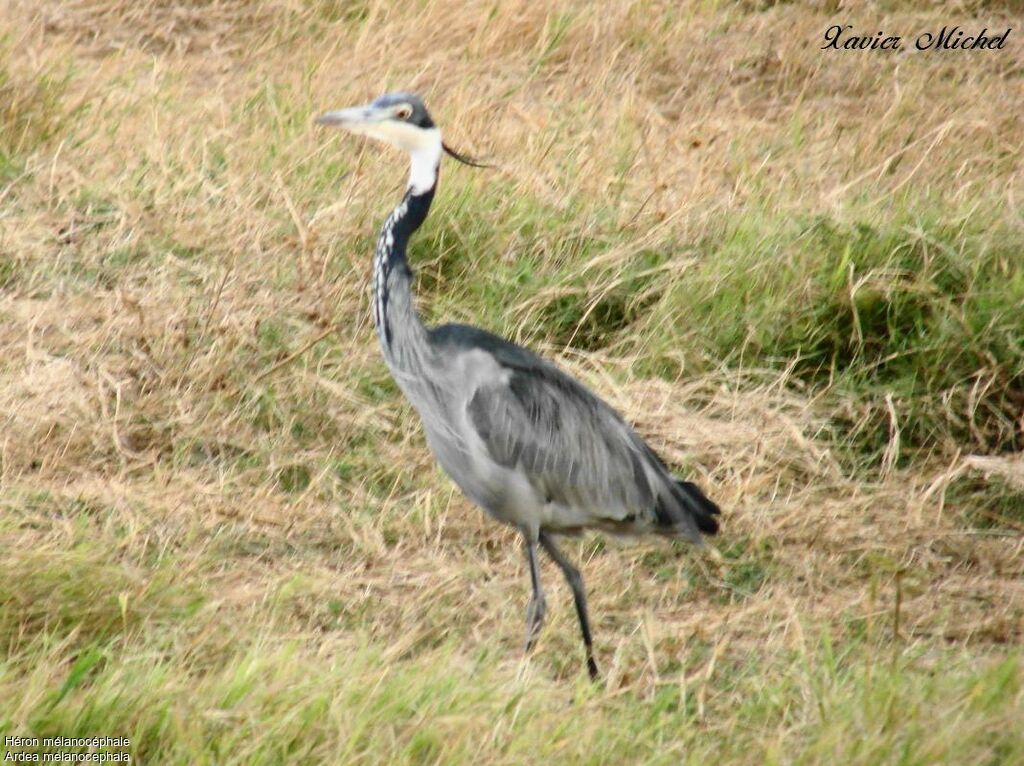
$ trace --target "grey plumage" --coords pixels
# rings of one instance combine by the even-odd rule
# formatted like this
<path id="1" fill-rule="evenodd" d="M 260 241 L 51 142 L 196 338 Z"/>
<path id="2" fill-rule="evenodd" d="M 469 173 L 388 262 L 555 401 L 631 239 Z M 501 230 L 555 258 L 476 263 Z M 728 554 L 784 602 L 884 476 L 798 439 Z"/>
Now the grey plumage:
<path id="1" fill-rule="evenodd" d="M 442 143 L 439 132 L 419 98 L 405 93 L 387 95 L 367 106 L 327 113 L 317 121 L 383 140 L 409 152 L 411 164 L 409 189 L 381 230 L 374 258 L 373 312 L 384 358 L 400 388 L 421 416 L 429 445 L 442 467 L 466 495 L 492 517 L 519 529 L 525 541 L 532 588 L 527 615 L 527 648 L 533 647 L 546 610 L 537 557 L 539 544 L 563 571 L 571 588 L 584 639 L 589 673 L 597 677 L 581 575 L 555 545 L 553 535 L 572 535 L 590 528 L 621 534 L 651 533 L 700 543 L 702 534 L 715 534 L 719 508 L 694 484 L 677 479 L 620 415 L 575 379 L 534 353 L 483 330 L 454 323 L 427 330 L 415 312 L 405 248 L 410 235 L 425 219 L 434 195 L 442 151 L 464 160 Z"/>

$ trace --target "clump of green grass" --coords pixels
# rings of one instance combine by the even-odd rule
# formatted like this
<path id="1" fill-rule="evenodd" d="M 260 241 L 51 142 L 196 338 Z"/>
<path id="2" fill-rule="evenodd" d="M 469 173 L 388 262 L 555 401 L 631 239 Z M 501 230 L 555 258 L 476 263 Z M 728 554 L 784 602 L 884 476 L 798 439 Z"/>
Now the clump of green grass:
<path id="1" fill-rule="evenodd" d="M 946 490 L 946 504 L 960 514 L 965 523 L 973 527 L 1006 531 L 1010 533 L 1024 534 L 1024 489 L 998 477 L 983 478 L 975 475 L 957 477 Z"/>
<path id="2" fill-rule="evenodd" d="M 59 132 L 67 123 L 69 112 L 65 99 L 68 77 L 51 71 L 29 73 L 10 65 L 13 54 L 9 42 L 0 39 L 0 180 L 9 179 L 21 172 L 25 157 L 43 143 Z"/>
<path id="3" fill-rule="evenodd" d="M 609 347 L 622 331 L 642 318 L 661 296 L 667 271 L 664 267 L 666 256 L 665 251 L 641 251 L 623 261 L 615 261 L 597 268 L 587 268 L 587 262 L 601 253 L 586 247 L 578 247 L 579 254 L 570 261 L 573 267 L 565 268 L 563 274 L 555 276 L 556 291 L 541 302 L 536 313 L 536 320 L 551 343 L 591 351 Z"/>
<path id="4" fill-rule="evenodd" d="M 0 645 L 13 654 L 34 641 L 65 642 L 65 649 L 107 645 L 116 639 L 142 631 L 159 631 L 157 625 L 185 621 L 203 604 L 202 596 L 191 581 L 181 582 L 177 558 L 156 551 L 152 557 L 140 561 L 131 556 L 111 557 L 110 550 L 123 543 L 126 532 L 115 525 L 116 512 L 87 500 L 41 495 L 7 506 L 2 531 L 8 540 L 16 540 L 19 526 L 27 531 L 40 525 L 40 514 L 47 519 L 64 519 L 71 529 L 71 540 L 65 545 L 31 543 L 28 533 L 0 559 Z"/>
<path id="5" fill-rule="evenodd" d="M 1019 331 L 1019 311 L 1024 302 L 1024 262 L 1014 255 L 1024 246 L 1020 233 L 990 221 L 932 216 L 894 218 L 886 222 L 845 224 L 820 216 L 779 225 L 750 214 L 697 246 L 702 260 L 668 289 L 643 327 L 648 366 L 681 361 L 775 368 L 816 389 L 827 388 L 838 394 L 837 402 L 855 402 L 838 418 L 848 437 L 866 454 L 880 458 L 898 428 L 904 448 L 935 449 L 963 443 L 985 452 L 1018 449 L 1024 436 L 1014 422 L 1024 401 L 1024 338 Z"/>

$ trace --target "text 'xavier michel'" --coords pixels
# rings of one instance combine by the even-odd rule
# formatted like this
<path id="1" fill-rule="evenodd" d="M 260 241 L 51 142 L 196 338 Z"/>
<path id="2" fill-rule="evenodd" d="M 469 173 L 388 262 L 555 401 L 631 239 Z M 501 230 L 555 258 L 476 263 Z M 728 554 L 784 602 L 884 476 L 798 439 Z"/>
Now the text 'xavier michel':
<path id="1" fill-rule="evenodd" d="M 920 33 L 914 39 L 914 47 L 918 50 L 949 50 L 966 51 L 1002 49 L 1013 28 L 1008 28 L 1000 33 L 990 33 L 987 27 L 978 32 L 971 34 L 957 26 L 943 26 L 940 30 Z M 904 38 L 899 35 L 889 35 L 881 31 L 873 35 L 869 34 L 865 35 L 854 34 L 852 25 L 832 25 L 825 32 L 823 50 L 897 50 L 901 48 Z"/>

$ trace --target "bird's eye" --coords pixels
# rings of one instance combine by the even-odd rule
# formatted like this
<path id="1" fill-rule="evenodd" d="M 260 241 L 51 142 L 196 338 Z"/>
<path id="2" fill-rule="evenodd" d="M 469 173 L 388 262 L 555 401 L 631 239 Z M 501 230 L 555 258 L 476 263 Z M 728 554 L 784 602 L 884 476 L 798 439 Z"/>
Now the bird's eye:
<path id="1" fill-rule="evenodd" d="M 395 115 L 402 120 L 408 119 L 412 114 L 412 109 L 409 105 L 404 105 L 397 108 Z"/>

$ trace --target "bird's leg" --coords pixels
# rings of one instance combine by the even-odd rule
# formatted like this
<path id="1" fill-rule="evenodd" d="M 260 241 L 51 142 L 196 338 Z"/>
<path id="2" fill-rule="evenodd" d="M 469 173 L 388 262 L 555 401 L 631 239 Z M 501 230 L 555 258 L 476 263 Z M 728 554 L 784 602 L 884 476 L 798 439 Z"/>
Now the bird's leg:
<path id="1" fill-rule="evenodd" d="M 585 591 L 582 578 L 580 572 L 563 554 L 548 534 L 541 532 L 539 536 L 539 541 L 543 548 L 562 571 L 572 591 L 575 605 L 585 646 L 588 674 L 593 681 L 598 679 L 598 670 L 593 654 L 592 637 L 589 622 Z"/>
<path id="2" fill-rule="evenodd" d="M 532 593 L 527 609 L 527 617 L 525 650 L 528 654 L 533 648 L 544 621 L 546 610 L 546 604 L 540 581 L 540 572 L 537 553 L 537 536 L 524 532 L 524 540 L 526 547 L 528 565 L 531 577 Z"/>

